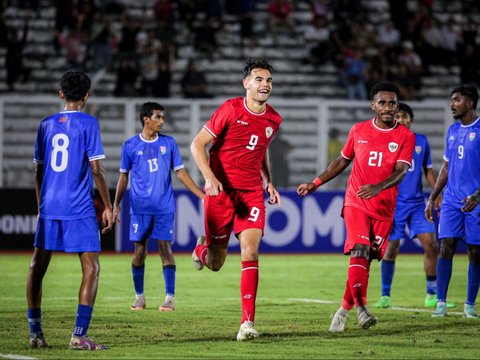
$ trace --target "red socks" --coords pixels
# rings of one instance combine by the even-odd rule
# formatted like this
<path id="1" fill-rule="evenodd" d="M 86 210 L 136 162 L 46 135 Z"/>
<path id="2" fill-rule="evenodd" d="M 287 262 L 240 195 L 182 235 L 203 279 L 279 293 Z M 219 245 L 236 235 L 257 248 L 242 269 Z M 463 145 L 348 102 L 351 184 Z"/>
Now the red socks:
<path id="1" fill-rule="evenodd" d="M 255 306 L 256 296 L 259 279 L 259 272 L 258 261 L 242 261 L 242 271 L 241 276 L 240 287 L 242 306 L 242 315 L 241 324 L 245 321 L 249 321 L 254 322 L 255 312 Z"/>
<path id="2" fill-rule="evenodd" d="M 348 270 L 348 279 L 347 283 L 350 288 L 351 295 L 356 307 L 366 305 L 367 301 L 366 300 L 367 296 L 368 278 L 369 266 L 368 259 L 360 257 L 354 257 L 350 259 L 350 264 Z M 344 300 L 348 300 L 345 297 L 344 295 Z"/>
<path id="3" fill-rule="evenodd" d="M 342 304 L 341 306 L 346 310 L 350 311 L 353 307 L 354 306 L 354 302 L 350 288 L 348 279 L 347 278 L 345 292 L 343 297 Z"/>
<path id="4" fill-rule="evenodd" d="M 208 249 L 206 245 L 197 245 L 194 250 L 196 254 L 201 261 L 203 265 L 206 265 L 206 257 L 208 253 Z"/>

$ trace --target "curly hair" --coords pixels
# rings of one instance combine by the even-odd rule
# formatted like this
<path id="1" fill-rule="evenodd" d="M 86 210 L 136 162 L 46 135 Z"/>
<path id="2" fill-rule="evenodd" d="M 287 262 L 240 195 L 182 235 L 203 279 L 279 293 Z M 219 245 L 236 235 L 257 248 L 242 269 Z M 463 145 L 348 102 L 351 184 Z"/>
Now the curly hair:
<path id="1" fill-rule="evenodd" d="M 84 99 L 90 88 L 91 84 L 90 78 L 86 74 L 82 72 L 76 71 L 68 71 L 62 75 L 59 83 L 60 89 L 63 93 L 66 100 L 75 101 L 79 101 Z"/>
<path id="2" fill-rule="evenodd" d="M 249 76 L 251 72 L 254 68 L 258 68 L 265 69 L 271 72 L 272 73 L 273 72 L 273 68 L 265 58 L 248 58 L 245 62 L 243 70 L 243 76 L 244 80 L 247 76 Z"/>

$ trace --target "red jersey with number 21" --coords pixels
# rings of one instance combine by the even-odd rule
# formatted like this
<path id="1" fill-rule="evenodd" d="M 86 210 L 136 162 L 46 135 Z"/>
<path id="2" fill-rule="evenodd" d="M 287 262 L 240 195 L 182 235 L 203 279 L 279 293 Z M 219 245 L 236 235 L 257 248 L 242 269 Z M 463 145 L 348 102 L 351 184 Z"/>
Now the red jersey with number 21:
<path id="1" fill-rule="evenodd" d="M 397 124 L 392 129 L 382 129 L 375 125 L 375 118 L 355 124 L 350 130 L 347 141 L 344 146 L 341 153 L 343 157 L 349 160 L 353 160 L 353 168 L 348 180 L 345 197 L 344 206 L 356 207 L 371 217 L 381 220 L 392 220 L 394 215 L 398 192 L 398 185 L 381 191 L 375 196 L 369 199 L 359 199 L 356 194 L 360 187 L 364 185 L 373 185 L 381 182 L 388 178 L 394 171 L 397 162 L 404 162 L 410 165 L 415 145 L 415 135 L 405 126 Z"/>
<path id="2" fill-rule="evenodd" d="M 218 108 L 204 127 L 214 138 L 212 146 L 209 151 L 210 155 L 209 164 L 217 179 L 223 184 L 224 188 L 250 190 L 262 188 L 261 169 L 267 148 L 277 131 L 282 120 L 280 116 L 272 107 L 267 104 L 264 113 L 255 113 L 248 109 L 245 98 L 239 97 L 226 101 Z"/>

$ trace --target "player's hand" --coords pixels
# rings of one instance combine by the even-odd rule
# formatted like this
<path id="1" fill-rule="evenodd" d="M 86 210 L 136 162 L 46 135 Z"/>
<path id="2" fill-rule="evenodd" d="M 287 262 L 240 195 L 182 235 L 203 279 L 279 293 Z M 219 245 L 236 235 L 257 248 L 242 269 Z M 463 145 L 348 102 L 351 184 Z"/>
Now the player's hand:
<path id="1" fill-rule="evenodd" d="M 300 184 L 297 188 L 297 194 L 304 197 L 305 196 L 315 191 L 316 189 L 316 187 L 314 183 L 312 182 L 308 182 L 310 183 L 304 183 Z"/>
<path id="2" fill-rule="evenodd" d="M 426 205 L 424 212 L 425 213 L 425 217 L 428 221 L 433 223 L 434 222 L 433 213 L 433 201 L 429 198 Z"/>
<path id="3" fill-rule="evenodd" d="M 265 189 L 268 194 L 269 194 L 269 198 L 268 203 L 272 205 L 274 204 L 278 204 L 280 207 L 282 206 L 280 194 L 279 193 L 275 188 L 271 182 L 269 184 L 268 182 Z"/>
<path id="4" fill-rule="evenodd" d="M 219 180 L 214 177 L 210 179 L 206 179 L 205 184 L 205 191 L 206 195 L 211 196 L 215 196 L 219 195 L 219 193 L 223 191 L 223 187 L 222 183 L 218 181 Z"/>
<path id="5" fill-rule="evenodd" d="M 369 199 L 377 195 L 382 189 L 377 185 L 362 185 L 357 192 L 357 194 L 358 198 L 365 199 Z"/>
<path id="6" fill-rule="evenodd" d="M 113 210 L 113 219 L 115 223 L 121 223 L 120 217 L 119 216 L 121 212 L 121 207 L 116 205 L 114 205 Z"/>
<path id="7" fill-rule="evenodd" d="M 480 200 L 480 193 L 477 192 L 473 194 L 462 200 L 462 203 L 466 204 L 461 208 L 461 211 L 465 212 L 469 212 L 475 209 L 478 204 L 479 204 Z"/>
<path id="8" fill-rule="evenodd" d="M 102 234 L 104 234 L 108 232 L 112 229 L 114 222 L 113 213 L 112 208 L 108 208 L 106 207 L 103 212 L 102 215 Z"/>

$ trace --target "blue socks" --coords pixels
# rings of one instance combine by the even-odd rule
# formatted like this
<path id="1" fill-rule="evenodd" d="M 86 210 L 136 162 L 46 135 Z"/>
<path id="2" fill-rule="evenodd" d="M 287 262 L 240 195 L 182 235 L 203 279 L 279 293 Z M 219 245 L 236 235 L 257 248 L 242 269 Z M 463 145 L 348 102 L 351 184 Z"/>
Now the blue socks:
<path id="1" fill-rule="evenodd" d="M 439 256 L 437 264 L 437 298 L 439 302 L 446 302 L 447 292 L 452 273 L 452 259 L 447 259 Z"/>
<path id="2" fill-rule="evenodd" d="M 427 294 L 433 295 L 437 293 L 437 276 L 428 276 L 427 274 L 426 279 L 426 290 Z"/>
<path id="3" fill-rule="evenodd" d="M 470 261 L 468 271 L 467 291 L 467 295 L 466 304 L 470 305 L 474 305 L 479 290 L 480 280 L 480 264 L 477 265 L 473 265 Z"/>
<path id="4" fill-rule="evenodd" d="M 135 291 L 136 295 L 143 295 L 144 291 L 144 279 L 145 265 L 139 266 L 135 266 L 132 262 L 132 273 Z"/>
<path id="5" fill-rule="evenodd" d="M 30 309 L 30 307 L 27 311 L 27 315 L 30 328 L 30 332 L 31 334 L 35 333 L 39 334 L 43 334 L 41 323 L 41 310 L 40 308 L 36 309 Z"/>
<path id="6" fill-rule="evenodd" d="M 75 328 L 73 334 L 75 336 L 81 337 L 86 335 L 90 322 L 93 310 L 93 307 L 88 306 L 79 304 L 78 306 L 76 319 Z"/>
<path id="7" fill-rule="evenodd" d="M 391 287 L 395 271 L 395 262 L 393 261 L 382 260 L 381 264 L 381 268 L 382 290 L 382 296 L 390 296 L 391 292 Z"/>
<path id="8" fill-rule="evenodd" d="M 175 283 L 176 265 L 165 265 L 167 266 L 163 266 L 163 272 L 165 284 L 166 292 L 167 296 L 168 295 L 174 296 L 175 292 Z"/>

